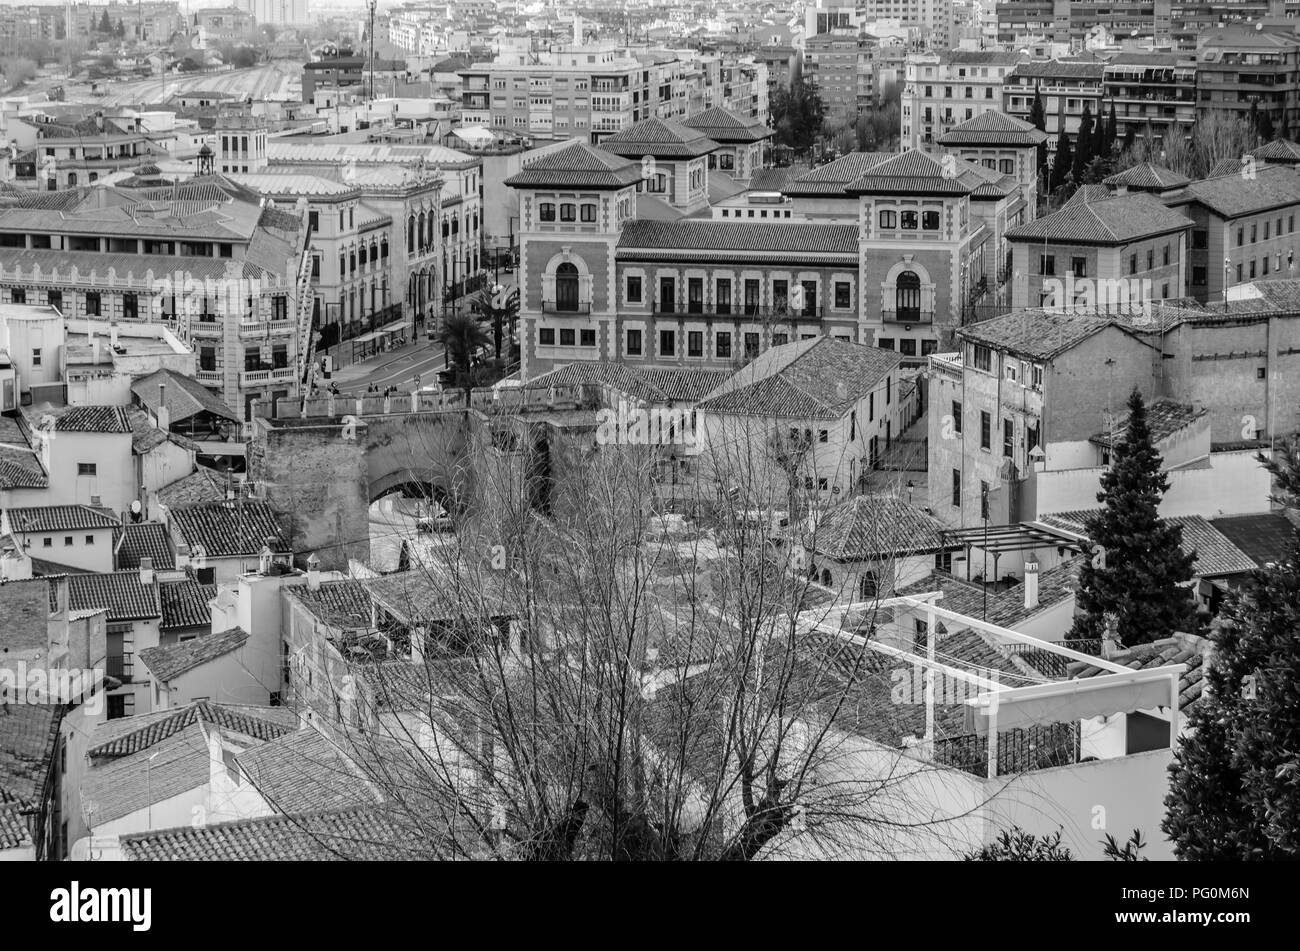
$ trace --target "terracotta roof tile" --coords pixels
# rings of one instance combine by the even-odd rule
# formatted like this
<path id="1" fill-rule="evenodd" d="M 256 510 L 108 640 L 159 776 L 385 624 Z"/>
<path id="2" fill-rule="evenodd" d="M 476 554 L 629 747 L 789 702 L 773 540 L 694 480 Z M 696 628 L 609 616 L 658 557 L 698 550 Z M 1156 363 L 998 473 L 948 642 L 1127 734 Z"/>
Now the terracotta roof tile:
<path id="1" fill-rule="evenodd" d="M 124 621 L 162 617 L 157 584 L 145 585 L 141 583 L 138 569 L 106 573 L 75 574 L 67 576 L 69 591 L 69 608 L 75 611 L 108 610 L 108 621 Z M 50 583 L 49 592 L 52 611 L 56 594 L 55 585 Z"/>
<path id="2" fill-rule="evenodd" d="M 640 163 L 625 159 L 581 142 L 575 142 L 532 161 L 519 172 L 504 181 L 507 186 L 519 188 L 552 187 L 582 187 L 606 190 L 626 188 L 639 182 L 642 176 Z"/>
<path id="3" fill-rule="evenodd" d="M 210 601 L 217 596 L 217 586 L 201 584 L 191 578 L 186 580 L 162 585 L 159 590 L 162 616 L 160 630 L 167 631 L 186 628 L 207 627 L 211 624 Z"/>
<path id="4" fill-rule="evenodd" d="M 775 255 L 817 255 L 858 256 L 858 230 L 856 225 L 692 220 L 673 221 L 632 221 L 625 224 L 615 252 L 620 259 L 635 260 L 653 252 L 713 254 L 735 252 Z"/>
<path id="5" fill-rule="evenodd" d="M 647 156 L 662 158 L 696 157 L 718 150 L 719 144 L 697 129 L 689 127 L 679 122 L 651 117 L 640 121 L 602 140 L 599 147 L 614 154 L 637 159 Z"/>
<path id="6" fill-rule="evenodd" d="M 120 406 L 78 406 L 70 408 L 58 416 L 55 425 L 56 431 L 119 434 L 125 434 L 133 432 L 125 408 Z"/>
<path id="7" fill-rule="evenodd" d="M 1157 198 L 1143 191 L 1121 195 L 1109 194 L 1095 199 L 1068 202 L 1055 212 L 1007 231 L 1007 238 L 1012 241 L 1025 240 L 1113 245 L 1128 243 L 1141 238 L 1184 230 L 1191 227 L 1192 221 L 1181 213 L 1168 207 Z"/>
<path id="8" fill-rule="evenodd" d="M 997 111 L 990 110 L 962 122 L 940 136 L 937 141 L 942 146 L 967 145 L 995 145 L 1034 146 L 1048 138 L 1047 134 L 1025 121 Z"/>
<path id="9" fill-rule="evenodd" d="M 223 632 L 204 635 L 171 645 L 144 648 L 137 655 L 157 680 L 164 683 L 184 673 L 236 650 L 248 640 L 248 634 L 243 629 L 236 627 Z"/>
<path id="10" fill-rule="evenodd" d="M 276 515 L 267 503 L 255 501 L 204 504 L 178 508 L 171 512 L 170 521 L 174 529 L 191 549 L 201 545 L 208 558 L 258 554 L 269 543 L 273 551 L 281 552 L 290 550 Z"/>
<path id="11" fill-rule="evenodd" d="M 170 536 L 165 526 L 156 522 L 127 523 L 122 528 L 116 551 L 116 566 L 118 570 L 139 569 L 141 557 L 151 557 L 153 568 L 159 570 L 175 569 L 175 555 Z"/>
<path id="12" fill-rule="evenodd" d="M 115 528 L 121 525 L 120 521 L 105 509 L 83 505 L 53 505 L 45 506 L 9 509 L 10 529 L 20 532 L 51 532 L 93 529 Z"/>
<path id="13" fill-rule="evenodd" d="M 943 525 L 937 519 L 895 495 L 860 495 L 847 500 L 827 511 L 818 522 L 810 547 L 818 553 L 840 561 L 864 561 L 884 556 L 931 553 L 960 547 L 945 543 L 942 537 Z"/>

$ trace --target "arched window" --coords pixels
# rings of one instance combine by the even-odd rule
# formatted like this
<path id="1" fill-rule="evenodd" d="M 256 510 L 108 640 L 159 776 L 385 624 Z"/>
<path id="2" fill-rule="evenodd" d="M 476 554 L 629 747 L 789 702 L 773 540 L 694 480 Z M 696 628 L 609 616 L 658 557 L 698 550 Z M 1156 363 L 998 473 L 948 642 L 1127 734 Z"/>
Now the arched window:
<path id="1" fill-rule="evenodd" d="M 382 241 L 380 247 L 380 255 L 381 259 L 387 259 L 389 254 L 389 246 L 386 236 Z"/>
<path id="2" fill-rule="evenodd" d="M 918 275 L 912 271 L 903 271 L 896 280 L 896 317 L 898 321 L 920 321 L 920 310 L 921 285 Z"/>
<path id="3" fill-rule="evenodd" d="M 418 230 L 420 243 L 420 247 L 424 247 L 425 243 L 426 214 L 422 211 L 419 216 L 419 225 Z"/>
<path id="4" fill-rule="evenodd" d="M 68 176 L 68 183 L 69 187 L 76 186 L 78 183 L 78 175 L 74 172 L 70 172 Z"/>
<path id="5" fill-rule="evenodd" d="M 442 235 L 444 239 L 449 238 L 449 222 L 445 219 L 442 224 Z"/>
<path id="6" fill-rule="evenodd" d="M 416 246 L 416 220 L 413 214 L 408 219 L 408 231 L 407 240 L 408 250 L 413 250 Z"/>
<path id="7" fill-rule="evenodd" d="M 453 217 L 451 224 L 451 233 L 453 236 L 458 234 L 459 230 L 459 223 L 458 218 Z"/>
<path id="8" fill-rule="evenodd" d="M 557 266 L 555 282 L 556 306 L 557 311 L 568 311 L 575 312 L 579 310 L 579 274 L 576 266 L 571 263 L 566 262 Z"/>

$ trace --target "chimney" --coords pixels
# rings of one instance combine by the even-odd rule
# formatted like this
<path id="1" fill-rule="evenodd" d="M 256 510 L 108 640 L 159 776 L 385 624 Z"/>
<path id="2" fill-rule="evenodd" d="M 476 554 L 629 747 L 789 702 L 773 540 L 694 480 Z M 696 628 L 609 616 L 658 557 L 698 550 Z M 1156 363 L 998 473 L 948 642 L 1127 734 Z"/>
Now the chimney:
<path id="1" fill-rule="evenodd" d="M 150 586 L 154 583 L 154 572 L 152 558 L 149 556 L 141 556 L 139 566 L 139 576 L 141 585 Z"/>
<path id="2" fill-rule="evenodd" d="M 315 591 L 319 589 L 320 585 L 320 562 L 316 554 L 313 552 L 306 561 L 307 571 L 307 586 L 309 590 Z"/>
<path id="3" fill-rule="evenodd" d="M 110 341 L 110 347 L 116 349 L 118 345 L 118 330 L 116 321 L 110 321 L 109 325 Z"/>
<path id="4" fill-rule="evenodd" d="M 159 382 L 159 407 L 156 414 L 157 427 L 165 432 L 170 430 L 170 414 L 166 404 L 166 382 Z"/>
<path id="5" fill-rule="evenodd" d="M 1026 610 L 1036 610 L 1039 606 L 1039 562 L 1035 555 L 1031 553 L 1026 559 L 1024 566 L 1024 606 Z"/>
<path id="6" fill-rule="evenodd" d="M 58 577 L 55 581 L 55 596 L 56 612 L 66 618 L 69 611 L 69 582 L 66 575 Z"/>

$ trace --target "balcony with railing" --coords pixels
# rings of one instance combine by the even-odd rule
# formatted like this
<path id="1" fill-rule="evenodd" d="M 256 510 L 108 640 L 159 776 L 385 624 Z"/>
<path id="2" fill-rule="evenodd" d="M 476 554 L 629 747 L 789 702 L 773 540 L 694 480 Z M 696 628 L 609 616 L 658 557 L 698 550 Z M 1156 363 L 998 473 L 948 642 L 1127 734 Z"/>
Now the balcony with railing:
<path id="1" fill-rule="evenodd" d="M 822 306 L 805 306 L 799 309 L 792 309 L 781 305 L 767 306 L 755 304 L 718 303 L 700 301 L 683 303 L 655 301 L 652 306 L 653 316 L 687 319 L 714 320 L 738 322 L 758 322 L 762 323 L 783 322 L 819 321 L 825 319 L 827 307 Z M 852 317 L 852 311 L 845 311 L 845 317 Z"/>
<path id="2" fill-rule="evenodd" d="M 239 324 L 239 336 L 252 336 L 259 337 L 271 335 L 291 334 L 294 330 L 294 323 L 287 318 L 267 321 L 257 320 L 241 320 Z"/>
<path id="3" fill-rule="evenodd" d="M 207 385 L 215 385 L 220 386 L 224 384 L 224 372 L 214 369 L 209 370 L 199 369 L 195 375 L 196 380 L 202 384 Z"/>
<path id="4" fill-rule="evenodd" d="M 571 315 L 589 315 L 593 309 L 590 301 L 565 301 L 543 300 L 542 305 L 542 312 L 546 314 Z"/>
<path id="5" fill-rule="evenodd" d="M 243 370 L 240 374 L 240 386 L 255 386 L 267 384 L 293 381 L 295 377 L 294 370 L 291 366 L 264 368 L 250 370 Z"/>
<path id="6" fill-rule="evenodd" d="M 882 320 L 887 323 L 914 324 L 922 325 L 934 323 L 934 311 L 918 308 L 899 309 L 882 311 Z"/>
<path id="7" fill-rule="evenodd" d="M 190 331 L 193 336 L 212 337 L 219 337 L 223 335 L 224 326 L 220 317 L 215 314 L 204 313 L 196 316 L 190 321 Z"/>

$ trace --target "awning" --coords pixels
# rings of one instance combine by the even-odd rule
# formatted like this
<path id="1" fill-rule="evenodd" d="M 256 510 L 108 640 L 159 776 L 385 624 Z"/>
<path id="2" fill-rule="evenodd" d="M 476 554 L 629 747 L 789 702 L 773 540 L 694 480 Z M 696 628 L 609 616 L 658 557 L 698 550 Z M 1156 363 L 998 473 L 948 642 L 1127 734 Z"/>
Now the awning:
<path id="1" fill-rule="evenodd" d="M 357 337 L 351 341 L 355 344 L 369 342 L 377 339 L 381 335 L 381 331 L 372 331 Z"/>
<path id="2" fill-rule="evenodd" d="M 397 320 L 378 329 L 377 333 L 382 334 L 386 334 L 408 329 L 405 320 Z"/>

